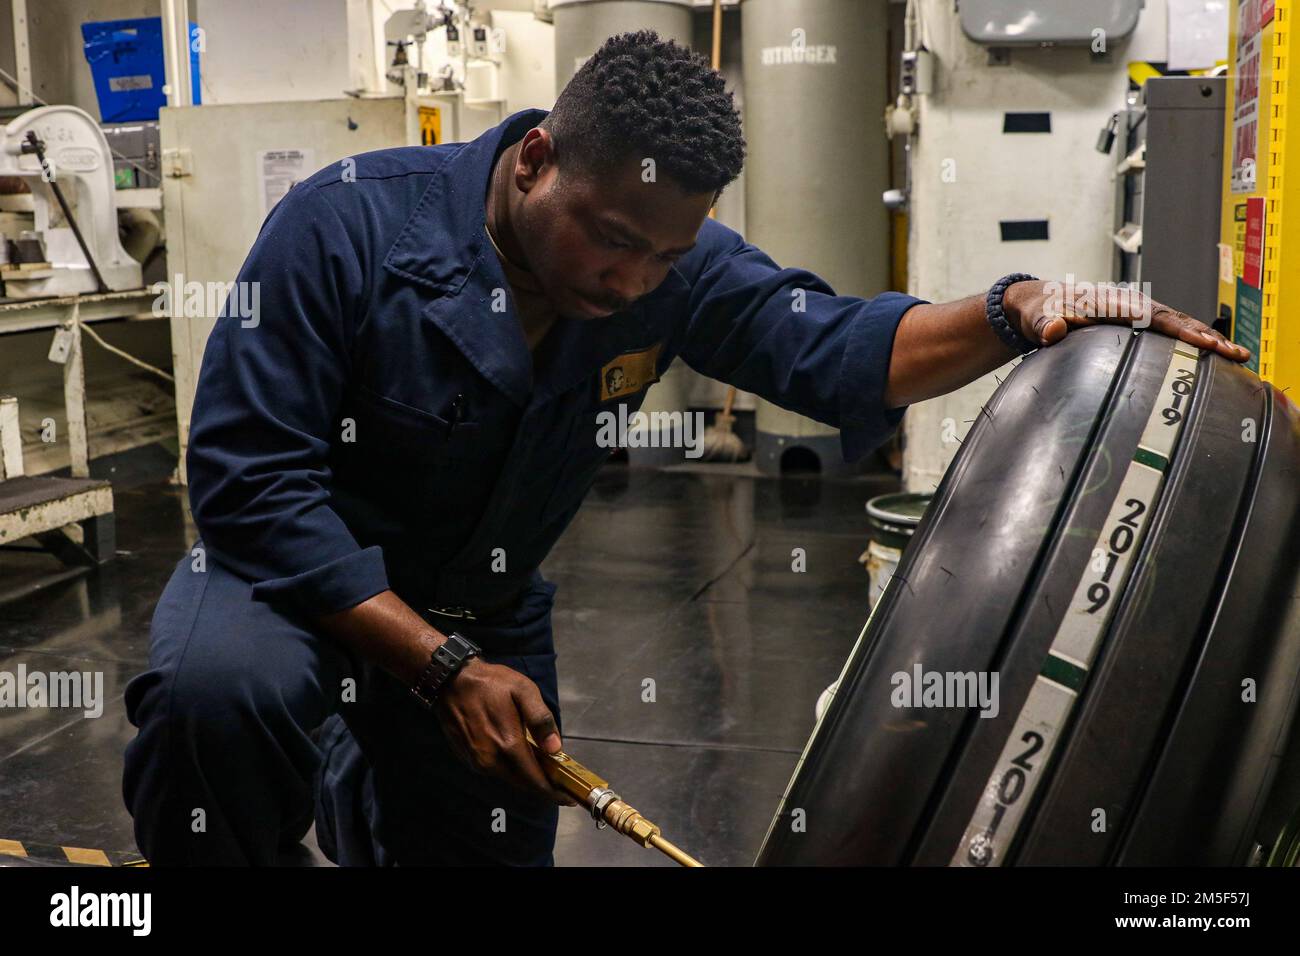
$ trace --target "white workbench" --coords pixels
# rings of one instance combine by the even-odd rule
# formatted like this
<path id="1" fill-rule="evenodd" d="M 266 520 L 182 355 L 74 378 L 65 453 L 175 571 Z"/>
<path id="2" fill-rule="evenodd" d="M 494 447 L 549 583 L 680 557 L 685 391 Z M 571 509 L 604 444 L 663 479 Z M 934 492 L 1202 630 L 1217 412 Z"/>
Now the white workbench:
<path id="1" fill-rule="evenodd" d="M 169 317 L 153 315 L 152 307 L 156 294 L 146 288 L 100 294 L 87 294 L 41 299 L 0 299 L 0 336 L 33 330 L 66 328 L 70 334 L 70 348 L 63 364 L 64 398 L 67 423 L 71 473 L 74 477 L 87 477 L 89 456 L 86 427 L 84 367 L 80 324 L 118 319 L 147 320 Z"/>

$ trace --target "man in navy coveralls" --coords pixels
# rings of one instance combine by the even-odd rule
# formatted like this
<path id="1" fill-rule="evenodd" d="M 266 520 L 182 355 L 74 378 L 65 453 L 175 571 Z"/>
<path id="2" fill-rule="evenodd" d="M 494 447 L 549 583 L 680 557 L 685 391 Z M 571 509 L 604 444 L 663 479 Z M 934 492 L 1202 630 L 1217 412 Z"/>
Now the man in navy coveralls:
<path id="1" fill-rule="evenodd" d="M 599 411 L 639 408 L 647 388 L 677 355 L 701 372 L 839 429 L 847 461 L 885 441 L 910 404 L 960 387 L 1015 357 L 981 295 L 941 305 L 890 292 L 868 299 L 838 295 L 810 271 L 782 267 L 707 214 L 745 159 L 739 116 L 720 76 L 686 50 L 645 32 L 611 38 L 568 83 L 551 112 L 523 110 L 470 143 L 379 150 L 322 170 L 290 191 L 267 218 L 237 280 L 259 285 L 257 316 L 222 313 L 206 347 L 193 412 L 187 463 L 191 507 L 201 540 L 180 560 L 154 612 L 149 670 L 130 683 L 125 700 L 138 734 L 127 748 L 123 791 L 142 851 L 153 864 L 271 864 L 310 827 L 323 748 L 343 731 L 365 757 L 364 787 L 326 795 L 337 812 L 363 818 L 366 832 L 328 843 L 338 862 L 550 864 L 562 795 L 551 789 L 522 731 L 553 752 L 562 746 L 550 614 L 555 588 L 536 570 L 576 512 L 610 450 L 596 441 Z M 1034 346 L 1051 346 L 1073 327 L 1102 321 L 1133 324 L 1114 304 L 1064 310 L 1042 281 L 1008 282 L 1002 304 L 1007 326 Z M 1152 329 L 1242 361 L 1248 354 L 1199 322 L 1156 303 L 1141 302 Z M 455 632 L 482 649 L 442 683 L 430 710 L 410 692 L 430 671 L 433 652 Z"/>

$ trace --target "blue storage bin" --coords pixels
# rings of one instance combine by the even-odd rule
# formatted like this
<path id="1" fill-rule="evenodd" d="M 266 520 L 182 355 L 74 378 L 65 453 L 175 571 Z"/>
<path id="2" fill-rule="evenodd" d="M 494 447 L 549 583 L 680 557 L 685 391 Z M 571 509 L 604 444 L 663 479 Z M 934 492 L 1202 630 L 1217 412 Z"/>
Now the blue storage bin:
<path id="1" fill-rule="evenodd" d="M 91 69 L 103 124 L 158 119 L 160 107 L 167 103 L 163 88 L 165 80 L 161 17 L 82 23 L 85 56 Z M 199 53 L 195 49 L 196 25 L 190 23 L 192 94 L 194 104 L 201 103 Z"/>

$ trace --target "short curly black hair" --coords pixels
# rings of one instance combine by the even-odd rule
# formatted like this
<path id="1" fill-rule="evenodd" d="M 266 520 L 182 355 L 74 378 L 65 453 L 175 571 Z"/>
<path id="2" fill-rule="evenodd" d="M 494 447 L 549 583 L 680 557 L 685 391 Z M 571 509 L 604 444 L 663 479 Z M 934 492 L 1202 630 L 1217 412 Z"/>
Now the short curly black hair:
<path id="1" fill-rule="evenodd" d="M 615 168 L 631 156 L 653 158 L 657 169 L 690 193 L 714 192 L 715 197 L 740 174 L 746 154 L 740 116 L 722 77 L 704 58 L 649 29 L 612 36 L 582 66 L 560 94 L 550 114 L 540 125 L 551 133 L 561 168 L 574 158 L 587 171 L 604 172 Z"/>

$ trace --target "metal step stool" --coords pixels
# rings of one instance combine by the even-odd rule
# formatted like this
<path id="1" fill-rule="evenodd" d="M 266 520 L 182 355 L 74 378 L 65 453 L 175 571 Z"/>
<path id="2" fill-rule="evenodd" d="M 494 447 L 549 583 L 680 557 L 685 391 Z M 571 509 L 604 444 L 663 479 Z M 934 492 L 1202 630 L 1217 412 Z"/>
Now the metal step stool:
<path id="1" fill-rule="evenodd" d="M 30 536 L 67 565 L 78 566 L 102 564 L 114 555 L 115 540 L 111 482 L 91 479 L 24 475 L 17 398 L 0 395 L 0 547 Z"/>

